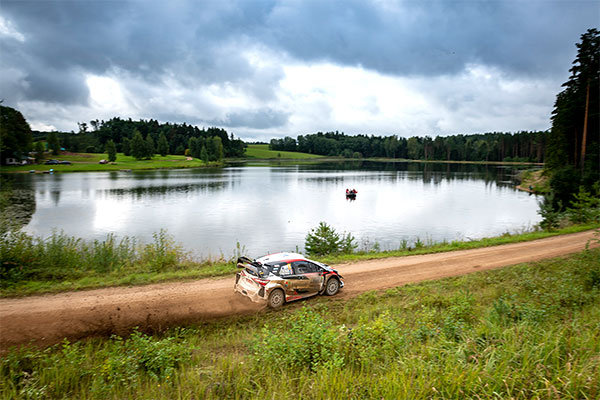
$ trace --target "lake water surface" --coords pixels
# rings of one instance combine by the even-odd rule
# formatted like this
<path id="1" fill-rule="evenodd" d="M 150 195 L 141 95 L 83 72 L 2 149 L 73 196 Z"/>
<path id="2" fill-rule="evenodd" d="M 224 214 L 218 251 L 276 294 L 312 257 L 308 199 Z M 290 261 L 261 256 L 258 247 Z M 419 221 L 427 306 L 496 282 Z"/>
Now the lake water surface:
<path id="1" fill-rule="evenodd" d="M 418 236 L 423 242 L 488 237 L 532 227 L 540 221 L 536 197 L 514 189 L 511 179 L 514 170 L 505 167 L 446 164 L 347 162 L 311 164 L 234 164 L 221 169 L 204 169 L 114 172 L 67 173 L 50 175 L 19 175 L 15 186 L 32 190 L 35 194 L 36 209 L 25 231 L 45 237 L 55 229 L 83 239 L 104 239 L 111 231 L 119 237 L 132 236 L 146 242 L 152 241 L 152 234 L 164 229 L 186 248 L 199 256 L 233 256 L 237 243 L 252 257 L 278 251 L 302 251 L 306 234 L 323 220 L 340 232 L 346 231 L 353 234 L 362 248 L 368 248 L 377 243 L 381 249 L 397 249 L 403 240 L 413 243 Z M 356 201 L 345 199 L 345 188 L 354 188 L 359 192 Z"/>

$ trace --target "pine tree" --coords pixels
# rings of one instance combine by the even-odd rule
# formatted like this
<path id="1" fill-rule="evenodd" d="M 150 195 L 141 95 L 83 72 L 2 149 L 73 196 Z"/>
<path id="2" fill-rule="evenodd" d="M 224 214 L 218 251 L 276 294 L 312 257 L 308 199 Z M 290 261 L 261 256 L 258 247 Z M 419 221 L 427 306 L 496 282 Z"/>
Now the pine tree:
<path id="1" fill-rule="evenodd" d="M 130 144 L 131 142 L 129 138 L 128 137 L 124 137 L 122 140 L 122 151 L 124 155 L 129 156 L 131 155 Z"/>
<path id="2" fill-rule="evenodd" d="M 145 141 L 145 157 L 148 158 L 152 158 L 155 153 L 155 147 L 154 142 L 150 134 L 148 134 Z"/>
<path id="3" fill-rule="evenodd" d="M 137 129 L 133 131 L 133 136 L 131 141 L 130 146 L 131 155 L 138 160 L 142 159 L 146 157 L 146 143 L 142 137 L 141 133 Z"/>
<path id="4" fill-rule="evenodd" d="M 108 140 L 105 147 L 107 153 L 108 161 L 112 162 L 116 161 L 116 152 L 117 154 L 116 146 L 113 140 Z"/>
<path id="5" fill-rule="evenodd" d="M 552 117 L 552 126 L 548 139 L 546 166 L 552 173 L 551 186 L 556 199 L 560 199 L 566 207 L 580 184 L 589 189 L 596 182 L 600 180 L 600 126 L 599 122 L 600 96 L 599 86 L 600 74 L 600 32 L 596 29 L 589 29 L 585 34 L 581 35 L 581 42 L 577 44 L 578 52 L 570 70 L 571 75 L 568 81 L 563 84 L 564 90 L 557 95 Z"/>
<path id="6" fill-rule="evenodd" d="M 199 140 L 195 137 L 191 137 L 188 142 L 188 146 L 190 151 L 190 155 L 195 158 L 200 158 L 200 153 L 201 149 L 200 147 Z"/>
<path id="7" fill-rule="evenodd" d="M 157 146 L 157 152 L 163 157 L 167 155 L 168 151 L 168 143 L 164 134 L 162 132 L 159 137 L 158 143 Z"/>
<path id="8" fill-rule="evenodd" d="M 568 166 L 578 169 L 584 174 L 591 174 L 597 177 L 600 161 L 598 157 L 598 147 L 600 143 L 599 106 L 600 95 L 599 88 L 600 64 L 600 32 L 595 29 L 590 29 L 581 36 L 581 42 L 577 44 L 578 53 L 570 70 L 571 75 L 568 81 L 562 85 L 566 88 L 557 95 L 552 118 L 552 129 L 549 137 L 547 167 L 552 170 Z"/>

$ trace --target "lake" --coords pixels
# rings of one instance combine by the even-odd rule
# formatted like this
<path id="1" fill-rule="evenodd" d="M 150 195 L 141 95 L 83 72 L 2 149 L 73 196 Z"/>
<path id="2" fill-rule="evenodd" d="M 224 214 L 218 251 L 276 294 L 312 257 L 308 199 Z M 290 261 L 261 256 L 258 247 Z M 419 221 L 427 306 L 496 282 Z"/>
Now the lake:
<path id="1" fill-rule="evenodd" d="M 36 209 L 25 231 L 38 236 L 47 236 L 55 230 L 86 239 L 104 239 L 111 232 L 119 237 L 132 236 L 146 242 L 152 241 L 152 234 L 164 229 L 186 249 L 203 258 L 234 255 L 237 245 L 251 258 L 277 251 L 303 251 L 305 235 L 323 220 L 340 232 L 351 232 L 362 250 L 378 246 L 383 250 L 398 248 L 403 240 L 413 244 L 418 238 L 424 242 L 478 239 L 531 228 L 540 221 L 536 196 L 516 190 L 512 181 L 515 170 L 503 166 L 451 164 L 392 163 L 355 161 L 306 164 L 264 163 L 239 163 L 216 169 L 202 169 L 46 174 L 23 174 L 18 176 L 14 187 L 32 190 Z M 345 188 L 355 188 L 359 193 L 354 201 L 346 199 Z"/>

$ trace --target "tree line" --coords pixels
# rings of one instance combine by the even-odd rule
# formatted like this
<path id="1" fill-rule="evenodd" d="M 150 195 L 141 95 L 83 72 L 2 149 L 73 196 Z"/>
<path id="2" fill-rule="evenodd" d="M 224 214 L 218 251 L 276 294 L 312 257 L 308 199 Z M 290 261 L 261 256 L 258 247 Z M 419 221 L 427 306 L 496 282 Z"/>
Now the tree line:
<path id="1" fill-rule="evenodd" d="M 106 121 L 93 120 L 88 123 L 84 122 L 78 124 L 79 132 L 34 132 L 34 139 L 46 139 L 48 144 L 56 142 L 67 151 L 76 152 L 104 153 L 121 152 L 139 159 L 150 158 L 155 154 L 166 155 L 188 155 L 210 161 L 220 160 L 224 157 L 241 157 L 244 153 L 244 142 L 223 129 L 214 127 L 200 129 L 194 125 L 182 124 L 160 123 L 153 119 L 136 121 L 116 117 Z"/>
<path id="2" fill-rule="evenodd" d="M 330 156 L 340 156 L 348 158 L 377 157 L 423 160 L 466 161 L 513 161 L 544 162 L 548 132 L 544 131 L 509 133 L 496 132 L 480 134 L 441 136 L 433 138 L 429 136 L 421 137 L 414 136 L 409 138 L 399 137 L 395 135 L 386 137 L 362 135 L 352 136 L 337 132 L 318 133 L 298 136 L 297 140 L 290 137 L 286 137 L 282 139 L 272 139 L 269 144 L 272 150 L 287 151 L 295 151 Z"/>

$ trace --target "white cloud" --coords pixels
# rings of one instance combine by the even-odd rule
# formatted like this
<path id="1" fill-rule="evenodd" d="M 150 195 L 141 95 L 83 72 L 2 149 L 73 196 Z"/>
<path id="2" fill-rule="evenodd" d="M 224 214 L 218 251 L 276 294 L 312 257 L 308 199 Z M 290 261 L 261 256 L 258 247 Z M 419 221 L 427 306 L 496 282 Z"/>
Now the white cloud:
<path id="1" fill-rule="evenodd" d="M 20 32 L 16 29 L 11 21 L 6 19 L 0 15 L 0 36 L 11 38 L 16 40 L 20 42 L 25 42 L 25 36 Z"/>
<path id="2" fill-rule="evenodd" d="M 120 85 L 118 81 L 108 76 L 89 75 L 86 80 L 90 95 L 90 107 L 97 110 L 102 113 L 106 111 L 113 111 L 118 109 L 122 110 L 130 108 L 130 107 L 126 100 Z"/>

